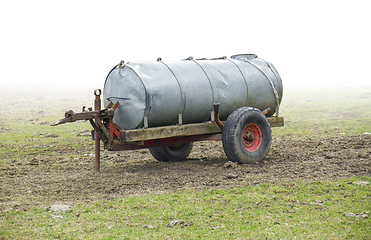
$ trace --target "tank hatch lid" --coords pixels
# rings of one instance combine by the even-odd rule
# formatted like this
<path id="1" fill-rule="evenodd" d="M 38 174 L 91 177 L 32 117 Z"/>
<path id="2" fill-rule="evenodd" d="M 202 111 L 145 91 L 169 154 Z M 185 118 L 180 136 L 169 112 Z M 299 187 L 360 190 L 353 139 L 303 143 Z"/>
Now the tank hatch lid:
<path id="1" fill-rule="evenodd" d="M 256 54 L 236 54 L 238 55 L 234 55 L 230 57 L 231 59 L 246 60 L 250 59 L 254 59 L 258 57 Z"/>

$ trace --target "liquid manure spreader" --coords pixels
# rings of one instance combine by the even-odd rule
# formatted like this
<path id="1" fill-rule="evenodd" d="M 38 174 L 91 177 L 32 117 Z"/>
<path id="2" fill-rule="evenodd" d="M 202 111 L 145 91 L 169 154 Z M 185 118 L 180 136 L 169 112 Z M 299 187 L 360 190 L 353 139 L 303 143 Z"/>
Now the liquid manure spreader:
<path id="1" fill-rule="evenodd" d="M 153 157 L 159 161 L 174 161 L 186 159 L 190 153 L 195 141 L 222 140 L 223 147 L 228 160 L 240 163 L 251 163 L 259 161 L 265 158 L 271 146 L 272 138 L 271 127 L 279 127 L 284 125 L 284 118 L 279 116 L 279 107 L 282 99 L 283 91 L 282 81 L 275 67 L 269 62 L 260 58 L 253 54 L 240 54 L 235 56 L 209 59 L 195 59 L 191 57 L 178 61 L 164 61 L 159 57 L 157 61 L 139 62 L 126 62 L 122 61 L 109 72 L 104 85 L 103 94 L 103 100 L 104 108 L 100 107 L 102 91 L 98 89 L 94 91 L 95 98 L 94 109 L 90 108 L 86 111 L 76 113 L 70 110 L 65 113 L 65 118 L 51 124 L 53 126 L 79 120 L 89 120 L 93 128 L 92 134 L 95 141 L 95 171 L 100 172 L 100 141 L 108 151 L 118 151 L 148 148 Z"/>

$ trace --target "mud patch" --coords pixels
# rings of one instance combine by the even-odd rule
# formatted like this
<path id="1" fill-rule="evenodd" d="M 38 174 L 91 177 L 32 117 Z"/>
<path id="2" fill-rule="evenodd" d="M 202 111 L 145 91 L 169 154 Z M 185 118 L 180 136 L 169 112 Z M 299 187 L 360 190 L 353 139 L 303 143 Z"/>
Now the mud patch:
<path id="1" fill-rule="evenodd" d="M 195 143 L 194 148 L 187 161 L 175 162 L 156 162 L 146 150 L 115 152 L 102 151 L 100 175 L 94 172 L 94 149 L 73 153 L 75 157 L 71 158 L 71 151 L 63 151 L 56 149 L 50 156 L 38 155 L 28 159 L 20 159 L 0 166 L 0 211 L 21 210 L 26 210 L 32 207 L 46 207 L 56 202 L 71 203 L 93 202 L 99 200 L 108 200 L 138 194 L 155 194 L 185 190 L 222 189 L 267 183 L 280 183 L 297 179 L 314 180 L 341 178 L 355 176 L 371 176 L 371 135 L 360 135 L 358 136 L 342 136 L 331 138 L 311 138 L 299 140 L 288 137 L 277 137 L 273 139 L 272 149 L 264 161 L 254 164 L 240 165 L 229 162 L 224 153 L 221 142 L 203 142 Z"/>

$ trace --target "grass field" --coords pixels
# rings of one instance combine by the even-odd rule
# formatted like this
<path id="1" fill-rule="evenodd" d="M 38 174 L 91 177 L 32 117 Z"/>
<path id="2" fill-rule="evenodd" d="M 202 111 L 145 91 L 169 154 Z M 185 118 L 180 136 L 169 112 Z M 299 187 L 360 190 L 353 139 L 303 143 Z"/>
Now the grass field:
<path id="1" fill-rule="evenodd" d="M 72 204 L 66 209 L 60 211 L 47 208 L 37 208 L 0 212 L 0 239 L 371 239 L 370 219 L 371 201 L 370 175 L 315 181 L 299 179 L 279 184 L 262 184 L 224 190 L 182 191 L 173 193 L 140 195 L 100 201 Z M 15 161 L 30 159 L 34 156 L 52 154 L 58 149 L 71 151 L 71 158 L 82 148 L 87 146 L 92 148 L 93 142 L 88 138 L 77 138 L 75 134 L 84 133 L 92 128 L 85 122 L 67 124 L 52 128 L 47 123 L 63 118 L 64 110 L 72 109 L 79 112 L 82 105 L 92 106 L 93 95 L 89 92 L 78 95 L 73 90 L 69 95 L 49 93 L 42 97 L 32 92 L 23 94 L 23 98 L 14 98 L 14 92 L 2 92 L 1 107 L 0 133 L 0 172 Z M 280 115 L 285 117 L 285 127 L 273 129 L 273 136 L 288 136 L 295 139 L 358 135 L 371 133 L 371 88 L 322 88 L 318 89 L 313 88 L 286 88 L 280 111 Z M 371 162 L 370 152 L 365 155 Z M 0 198 L 3 193 L 0 186 Z M 59 138 L 53 138 L 54 133 Z"/>
<path id="2" fill-rule="evenodd" d="M 289 88 L 285 89 L 283 101 L 281 107 L 280 115 L 284 116 L 286 121 L 284 128 L 275 128 L 273 133 L 278 134 L 290 135 L 297 138 L 308 137 L 347 135 L 357 135 L 371 132 L 371 87 L 359 88 L 361 87 L 350 87 L 346 88 L 336 87 L 324 87 L 320 88 L 310 87 L 305 88 Z"/>
<path id="3" fill-rule="evenodd" d="M 353 178 L 334 181 L 316 182 L 305 182 L 299 181 L 286 183 L 278 185 L 267 185 L 263 184 L 239 189 L 232 189 L 221 191 L 184 192 L 169 194 L 138 196 L 88 204 L 79 204 L 64 212 L 54 212 L 43 209 L 32 209 L 25 212 L 21 211 L 2 213 L 0 226 L 3 232 L 0 236 L 4 238 L 33 239 L 326 239 L 366 239 L 371 236 L 370 221 L 368 217 L 370 213 L 370 185 L 358 185 L 358 182 L 370 181 L 371 178 Z"/>

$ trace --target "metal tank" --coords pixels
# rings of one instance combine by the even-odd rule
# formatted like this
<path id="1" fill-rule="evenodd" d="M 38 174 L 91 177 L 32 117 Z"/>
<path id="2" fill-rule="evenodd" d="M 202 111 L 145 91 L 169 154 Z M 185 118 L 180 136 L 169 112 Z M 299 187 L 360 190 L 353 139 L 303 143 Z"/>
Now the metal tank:
<path id="1" fill-rule="evenodd" d="M 283 92 L 282 81 L 277 71 L 271 63 L 252 54 L 240 54 L 228 58 L 224 57 L 215 59 L 196 59 L 190 58 L 179 61 L 162 61 L 159 57 L 158 61 L 146 62 L 122 62 L 113 68 L 106 78 L 104 89 L 104 105 L 107 106 L 111 102 L 120 104 L 114 115 L 113 121 L 123 129 L 127 130 L 146 127 L 166 126 L 175 124 L 198 123 L 210 120 L 214 103 L 220 103 L 219 113 L 221 120 L 226 120 L 230 113 L 243 106 L 251 106 L 263 110 L 271 108 L 269 115 L 278 114 L 279 105 L 282 99 Z"/>

